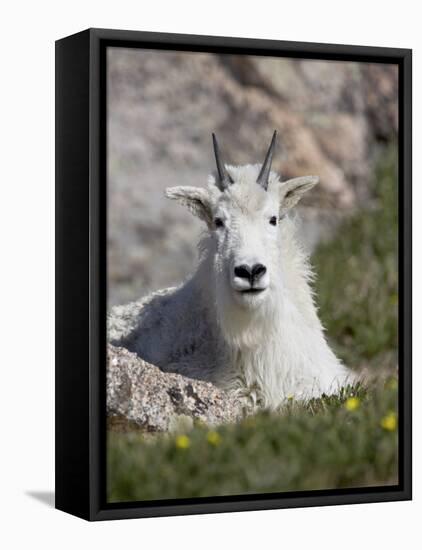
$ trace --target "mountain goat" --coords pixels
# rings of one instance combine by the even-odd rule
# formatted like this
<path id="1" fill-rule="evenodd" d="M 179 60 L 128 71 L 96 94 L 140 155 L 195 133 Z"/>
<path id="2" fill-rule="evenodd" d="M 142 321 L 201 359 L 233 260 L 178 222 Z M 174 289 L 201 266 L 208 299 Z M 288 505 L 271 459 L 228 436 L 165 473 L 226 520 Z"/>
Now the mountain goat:
<path id="1" fill-rule="evenodd" d="M 216 177 L 210 176 L 207 188 L 179 186 L 167 188 L 166 196 L 184 205 L 207 225 L 207 233 L 199 243 L 200 259 L 196 272 L 182 285 L 155 293 L 145 300 L 120 308 L 115 308 L 113 326 L 109 326 L 109 334 L 113 343 L 127 348 L 161 369 L 208 381 L 242 396 L 256 405 L 275 409 L 291 396 L 301 400 L 332 393 L 353 380 L 353 375 L 336 357 L 327 344 L 317 313 L 310 284 L 312 274 L 307 257 L 297 240 L 294 220 L 289 213 L 303 195 L 317 184 L 318 176 L 297 177 L 284 182 L 270 169 L 276 137 L 275 131 L 263 165 L 228 166 L 223 163 L 215 135 L 213 141 L 217 170 Z"/>

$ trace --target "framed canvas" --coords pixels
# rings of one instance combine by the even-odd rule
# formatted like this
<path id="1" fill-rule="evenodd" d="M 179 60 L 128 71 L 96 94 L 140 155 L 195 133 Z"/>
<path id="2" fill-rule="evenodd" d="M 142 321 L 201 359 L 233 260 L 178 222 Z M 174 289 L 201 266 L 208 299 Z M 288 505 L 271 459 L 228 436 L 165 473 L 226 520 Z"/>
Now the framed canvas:
<path id="1" fill-rule="evenodd" d="M 402 49 L 91 29 L 56 42 L 56 508 L 89 520 L 97 520 L 402 500 L 411 499 L 411 50 Z"/>

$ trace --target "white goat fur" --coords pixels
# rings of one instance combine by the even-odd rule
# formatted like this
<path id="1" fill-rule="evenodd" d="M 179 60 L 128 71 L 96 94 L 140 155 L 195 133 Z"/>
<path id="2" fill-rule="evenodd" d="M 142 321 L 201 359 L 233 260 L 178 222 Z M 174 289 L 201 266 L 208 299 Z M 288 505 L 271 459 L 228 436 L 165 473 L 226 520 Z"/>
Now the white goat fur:
<path id="1" fill-rule="evenodd" d="M 270 173 L 268 191 L 263 190 L 256 182 L 260 165 L 226 167 L 234 182 L 227 190 L 219 191 L 211 175 L 207 188 L 182 187 L 168 188 L 167 197 L 178 200 L 207 223 L 208 231 L 199 243 L 200 257 L 197 271 L 180 287 L 160 291 L 128 308 L 114 308 L 114 326 L 108 328 L 114 344 L 121 345 L 137 353 L 142 358 L 166 371 L 176 372 L 192 378 L 202 379 L 251 398 L 257 405 L 275 409 L 288 398 L 304 399 L 337 392 L 341 387 L 353 382 L 354 376 L 337 358 L 328 346 L 316 309 L 310 284 L 313 277 L 307 255 L 297 241 L 296 220 L 287 211 L 298 202 L 302 194 L 317 183 L 317 177 L 296 178 L 283 183 L 274 172 Z M 258 261 L 267 266 L 265 290 L 257 296 L 236 291 L 232 278 L 233 266 L 243 261 Z M 216 228 L 214 221 L 216 216 L 224 220 L 224 228 Z M 267 220 L 277 215 L 278 225 L 273 227 Z M 131 329 L 122 332 L 118 326 L 120 322 Z"/>

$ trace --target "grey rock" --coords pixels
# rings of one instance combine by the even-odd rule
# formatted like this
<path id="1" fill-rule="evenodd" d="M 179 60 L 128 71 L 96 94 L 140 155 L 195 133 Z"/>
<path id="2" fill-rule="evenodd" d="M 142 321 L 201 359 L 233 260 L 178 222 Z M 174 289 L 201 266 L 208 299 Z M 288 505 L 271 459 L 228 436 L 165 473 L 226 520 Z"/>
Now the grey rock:
<path id="1" fill-rule="evenodd" d="M 241 403 L 233 396 L 209 383 L 192 379 L 173 373 L 164 373 L 159 368 L 148 363 L 126 349 L 109 345 L 107 365 L 107 411 L 109 428 L 120 431 L 135 430 L 146 432 L 163 432 L 189 429 L 196 421 L 211 425 L 236 422 L 242 415 Z"/>

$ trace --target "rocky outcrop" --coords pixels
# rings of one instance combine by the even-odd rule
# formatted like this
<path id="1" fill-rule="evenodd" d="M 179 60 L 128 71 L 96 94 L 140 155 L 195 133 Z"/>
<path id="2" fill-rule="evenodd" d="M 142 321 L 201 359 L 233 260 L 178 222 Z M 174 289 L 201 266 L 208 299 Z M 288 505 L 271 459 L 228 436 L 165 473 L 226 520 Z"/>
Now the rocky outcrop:
<path id="1" fill-rule="evenodd" d="M 179 206 L 164 199 L 164 188 L 173 185 L 204 185 L 208 174 L 215 168 L 211 143 L 211 132 L 217 132 L 227 162 L 237 164 L 261 162 L 274 129 L 278 130 L 279 138 L 273 166 L 285 179 L 306 174 L 320 175 L 320 185 L 304 198 L 305 236 L 311 236 L 310 246 L 332 229 L 334 217 L 343 217 L 370 199 L 374 157 L 378 142 L 392 141 L 398 134 L 398 71 L 395 65 L 291 59 L 271 57 L 218 55 L 182 52 L 111 48 L 108 53 L 108 212 L 109 296 L 112 304 L 125 303 L 154 290 L 177 284 L 192 271 L 196 258 L 196 242 L 203 225 Z M 308 216 L 309 208 L 317 212 Z"/>
<path id="2" fill-rule="evenodd" d="M 234 422 L 239 419 L 242 413 L 240 404 L 234 397 L 206 382 L 195 380 L 173 373 L 164 373 L 158 368 L 144 361 L 126 349 L 109 345 L 107 365 L 107 412 L 109 429 L 123 431 L 163 432 L 189 429 L 196 421 L 212 425 Z"/>

